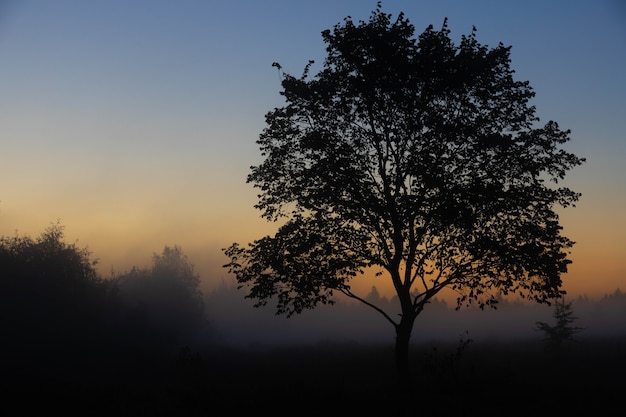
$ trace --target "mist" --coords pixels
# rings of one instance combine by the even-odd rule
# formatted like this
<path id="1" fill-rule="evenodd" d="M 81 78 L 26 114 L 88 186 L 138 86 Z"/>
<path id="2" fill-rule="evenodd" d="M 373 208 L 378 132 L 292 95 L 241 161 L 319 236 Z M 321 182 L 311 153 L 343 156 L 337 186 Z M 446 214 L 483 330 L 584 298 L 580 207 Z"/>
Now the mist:
<path id="1" fill-rule="evenodd" d="M 289 318 L 275 314 L 274 306 L 270 305 L 255 308 L 253 300 L 245 299 L 246 289 L 237 289 L 236 283 L 223 281 L 221 285 L 205 295 L 207 315 L 215 332 L 216 341 L 241 348 L 292 346 L 329 343 L 361 345 L 393 345 L 395 335 L 393 327 L 382 315 L 361 303 L 337 296 L 335 305 L 322 305 Z M 546 336 L 537 329 L 536 322 L 553 322 L 554 307 L 523 300 L 501 300 L 496 308 L 463 307 L 457 310 L 455 303 L 434 299 L 418 317 L 412 336 L 412 343 L 420 344 L 456 342 L 460 337 L 469 338 L 476 342 L 489 343 L 522 341 L 539 342 Z M 571 300 L 577 325 L 583 329 L 577 334 L 577 339 L 626 337 L 626 296 L 619 288 L 613 293 L 596 300 L 583 296 Z M 400 310 L 396 305 L 396 300 L 378 296 L 374 287 L 368 298 L 396 317 Z"/>

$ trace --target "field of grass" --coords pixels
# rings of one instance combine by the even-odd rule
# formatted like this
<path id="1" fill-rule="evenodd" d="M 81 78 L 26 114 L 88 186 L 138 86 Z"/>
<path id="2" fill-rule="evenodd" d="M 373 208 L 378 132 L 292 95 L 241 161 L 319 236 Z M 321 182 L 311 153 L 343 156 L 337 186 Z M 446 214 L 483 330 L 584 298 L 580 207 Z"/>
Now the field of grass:
<path id="1" fill-rule="evenodd" d="M 71 415 L 146 416 L 207 416 L 237 413 L 271 414 L 275 416 L 320 415 L 429 415 L 536 416 L 591 412 L 595 415 L 620 415 L 626 406 L 626 340 L 583 340 L 569 345 L 560 351 L 549 351 L 536 342 L 470 343 L 463 348 L 459 345 L 430 343 L 414 346 L 412 353 L 413 386 L 403 399 L 398 395 L 391 346 L 361 346 L 349 343 L 321 343 L 309 346 L 270 348 L 214 348 L 201 351 L 183 350 L 171 357 L 138 355 L 132 360 L 95 364 L 82 375 L 75 372 L 71 378 L 58 375 L 3 379 L 4 406 L 14 403 L 19 411 L 14 415 L 27 415 L 38 409 Z"/>

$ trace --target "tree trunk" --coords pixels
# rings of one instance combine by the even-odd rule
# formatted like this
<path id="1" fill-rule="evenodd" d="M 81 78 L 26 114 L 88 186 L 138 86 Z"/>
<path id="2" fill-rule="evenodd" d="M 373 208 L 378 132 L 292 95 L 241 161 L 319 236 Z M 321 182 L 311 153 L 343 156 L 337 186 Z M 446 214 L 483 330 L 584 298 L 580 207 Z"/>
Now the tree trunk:
<path id="1" fill-rule="evenodd" d="M 400 323 L 396 325 L 395 357 L 395 362 L 399 384 L 400 388 L 404 388 L 408 389 L 411 384 L 410 368 L 409 363 L 409 351 L 410 339 L 414 321 L 411 317 L 407 318 L 403 315 Z"/>
<path id="2" fill-rule="evenodd" d="M 410 369 L 409 352 L 410 340 L 414 319 L 407 319 L 403 316 L 400 323 L 396 325 L 395 355 L 395 363 L 397 374 L 397 381 L 396 402 L 395 404 L 397 416 L 407 416 L 411 415 L 411 410 L 414 403 L 412 400 L 412 381 Z"/>

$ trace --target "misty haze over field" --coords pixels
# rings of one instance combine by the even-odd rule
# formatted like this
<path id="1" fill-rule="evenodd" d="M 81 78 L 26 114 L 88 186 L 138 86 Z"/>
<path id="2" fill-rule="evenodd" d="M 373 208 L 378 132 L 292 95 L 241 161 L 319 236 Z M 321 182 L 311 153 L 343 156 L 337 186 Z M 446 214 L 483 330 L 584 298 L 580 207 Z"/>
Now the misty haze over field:
<path id="1" fill-rule="evenodd" d="M 371 308 L 337 297 L 337 304 L 330 306 L 323 305 L 290 318 L 275 315 L 271 305 L 254 309 L 252 300 L 244 299 L 245 289 L 237 290 L 235 285 L 224 282 L 221 286 L 206 295 L 206 311 L 213 330 L 217 332 L 218 340 L 227 344 L 242 347 L 257 347 L 281 345 L 296 345 L 322 343 L 388 344 L 391 348 L 395 337 L 392 325 Z M 521 300 L 502 301 L 497 309 L 472 307 L 455 310 L 455 304 L 435 299 L 418 317 L 412 339 L 414 343 L 456 342 L 461 337 L 475 342 L 540 341 L 546 336 L 537 329 L 535 323 L 539 321 L 553 323 L 554 307 Z M 581 297 L 571 300 L 576 326 L 583 328 L 575 339 L 614 337 L 626 337 L 626 295 L 619 290 L 598 300 Z M 393 311 L 394 302 L 381 297 L 377 304 L 388 306 L 388 311 Z"/>

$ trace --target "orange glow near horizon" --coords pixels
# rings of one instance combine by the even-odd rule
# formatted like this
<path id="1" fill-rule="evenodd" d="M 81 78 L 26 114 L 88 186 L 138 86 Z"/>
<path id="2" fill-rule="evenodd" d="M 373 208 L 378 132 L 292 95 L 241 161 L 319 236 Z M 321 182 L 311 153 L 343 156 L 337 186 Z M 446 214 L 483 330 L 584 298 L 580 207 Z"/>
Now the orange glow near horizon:
<path id="1" fill-rule="evenodd" d="M 151 264 L 153 254 L 161 252 L 164 246 L 179 245 L 200 274 L 205 290 L 210 290 L 224 281 L 231 282 L 232 278 L 222 266 L 228 261 L 221 251 L 235 241 L 244 244 L 274 232 L 278 225 L 264 221 L 254 207 L 257 192 L 249 184 L 245 184 L 245 175 L 240 174 L 235 185 L 214 180 L 205 193 L 196 186 L 184 190 L 175 183 L 137 189 L 122 182 L 93 190 L 84 186 L 79 194 L 73 195 L 71 186 L 65 185 L 33 194 L 24 186 L 5 194 L 0 202 L 0 234 L 7 236 L 16 233 L 37 236 L 48 226 L 58 220 L 65 228 L 66 240 L 88 248 L 94 258 L 99 260 L 98 269 L 104 277 L 127 271 L 134 266 L 146 267 Z M 626 197 L 617 194 L 601 200 L 594 189 L 582 189 L 583 196 L 577 207 L 569 207 L 561 211 L 563 234 L 576 242 L 569 257 L 573 261 L 563 279 L 563 287 L 571 297 L 585 295 L 595 298 L 612 293 L 617 289 L 625 289 L 626 263 L 621 242 L 626 223 L 620 208 L 626 206 Z M 359 295 L 366 295 L 375 285 L 380 294 L 389 298 L 395 293 L 389 279 L 384 275 L 380 277 L 358 277 L 351 283 Z M 455 297 L 447 295 L 447 301 Z"/>
<path id="2" fill-rule="evenodd" d="M 208 292 L 223 282 L 234 283 L 234 278 L 228 275 L 226 269 L 222 267 L 228 260 L 220 250 L 236 241 L 243 244 L 272 232 L 271 227 L 264 230 L 260 229 L 258 234 L 251 236 L 255 221 L 240 223 L 242 229 L 218 236 L 208 233 L 209 227 L 199 227 L 196 233 L 176 234 L 178 239 L 167 239 L 167 230 L 160 237 L 156 232 L 130 228 L 122 223 L 104 224 L 98 229 L 89 228 L 77 221 L 71 221 L 69 228 L 65 222 L 66 242 L 76 242 L 79 247 L 87 247 L 92 254 L 92 259 L 98 259 L 98 269 L 105 278 L 111 275 L 128 271 L 134 266 L 147 267 L 151 265 L 153 254 L 161 252 L 164 247 L 178 245 L 193 263 L 203 282 L 203 290 Z M 614 292 L 618 288 L 623 290 L 625 270 L 624 262 L 614 258 L 613 254 L 596 251 L 584 252 L 578 246 L 573 251 L 571 258 L 573 262 L 563 277 L 563 289 L 567 291 L 569 297 L 585 295 L 595 299 Z M 395 293 L 390 280 L 386 274 L 376 277 L 371 274 L 355 277 L 351 282 L 352 288 L 358 294 L 365 297 L 374 285 L 382 297 L 392 298 Z M 35 230 L 17 230 L 22 235 L 38 236 L 45 227 Z M 444 290 L 438 297 L 452 303 L 456 295 Z M 87 231 L 80 235 L 79 229 Z M 206 234 L 198 233 L 203 230 L 207 230 Z M 581 244 L 583 250 L 587 245 Z"/>

